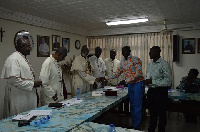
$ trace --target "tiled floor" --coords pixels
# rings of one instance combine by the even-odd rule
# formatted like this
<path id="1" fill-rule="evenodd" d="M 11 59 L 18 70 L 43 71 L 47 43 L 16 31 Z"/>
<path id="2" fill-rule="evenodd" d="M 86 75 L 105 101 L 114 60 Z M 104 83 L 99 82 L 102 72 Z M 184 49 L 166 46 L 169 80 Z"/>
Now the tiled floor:
<path id="1" fill-rule="evenodd" d="M 198 117 L 198 124 L 190 123 L 186 123 L 184 117 L 182 113 L 179 113 L 179 117 L 178 114 L 175 112 L 170 112 L 172 113 L 168 113 L 168 121 L 166 129 L 166 132 L 200 132 L 200 120 Z M 130 114 L 120 114 L 116 111 L 110 111 L 101 116 L 95 120 L 94 121 L 94 122 L 102 124 L 106 124 L 108 125 L 114 122 L 115 126 L 126 128 L 130 126 L 131 124 L 131 119 Z M 141 130 L 147 132 L 147 131 L 149 124 L 149 116 L 146 116 L 146 118 L 144 118 L 141 124 Z"/>

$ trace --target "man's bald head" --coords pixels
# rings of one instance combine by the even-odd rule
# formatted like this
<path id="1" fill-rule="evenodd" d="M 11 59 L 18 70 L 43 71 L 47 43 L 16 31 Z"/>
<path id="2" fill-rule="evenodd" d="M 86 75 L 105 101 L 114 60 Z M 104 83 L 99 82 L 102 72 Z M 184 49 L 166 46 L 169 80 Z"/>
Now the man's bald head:
<path id="1" fill-rule="evenodd" d="M 30 55 L 30 52 L 32 49 L 28 39 L 23 38 L 19 38 L 17 41 L 17 44 L 15 48 L 16 48 L 16 50 L 25 56 L 28 55 Z"/>

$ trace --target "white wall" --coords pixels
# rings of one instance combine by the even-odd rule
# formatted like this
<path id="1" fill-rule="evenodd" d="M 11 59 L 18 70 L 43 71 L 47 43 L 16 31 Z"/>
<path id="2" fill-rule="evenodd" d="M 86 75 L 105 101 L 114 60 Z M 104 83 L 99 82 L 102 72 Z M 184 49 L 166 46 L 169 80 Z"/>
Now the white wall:
<path id="1" fill-rule="evenodd" d="M 200 53 L 197 53 L 197 50 L 198 38 L 200 38 L 200 30 L 195 30 L 197 31 L 179 31 L 173 34 L 176 34 L 180 36 L 179 43 L 179 51 L 180 51 L 179 55 L 180 59 L 178 63 L 173 63 L 174 79 L 174 87 L 176 87 L 178 86 L 180 82 L 182 77 L 187 76 L 189 69 L 193 68 L 198 69 L 199 73 L 200 71 Z M 195 54 L 182 54 L 182 39 L 185 38 L 195 38 L 196 40 L 195 50 Z M 199 78 L 200 76 L 200 75 L 198 76 Z"/>
<path id="2" fill-rule="evenodd" d="M 6 20 L 2 19 L 0 19 L 0 28 L 3 27 L 1 28 L 5 31 L 3 35 L 3 40 L 4 41 L 0 42 L 0 75 L 5 61 L 9 55 L 15 51 L 14 44 L 14 37 L 17 32 L 22 30 L 26 30 L 30 32 L 32 35 L 35 44 L 30 56 L 28 56 L 28 60 L 29 59 L 31 63 L 35 73 L 36 79 L 38 79 L 42 63 L 47 58 L 45 57 L 37 57 L 37 35 L 45 36 L 49 36 L 50 38 L 50 54 L 54 53 L 54 51 L 52 51 L 52 35 L 58 35 L 62 37 L 60 38 L 70 38 L 70 51 L 67 56 L 65 61 L 62 62 L 64 63 L 70 60 L 73 56 L 74 54 L 76 56 L 80 54 L 80 48 L 79 50 L 75 49 L 75 48 L 74 44 L 76 40 L 80 40 L 82 46 L 83 45 L 87 43 L 87 38 L 86 36 L 82 36 L 70 33 L 62 32 L 54 30 L 47 29 L 29 25 L 24 24 Z M 5 84 L 6 84 L 5 80 L 1 80 L 0 78 L 0 119 L 2 118 L 3 108 L 3 101 Z M 71 91 L 69 90 L 68 90 L 69 92 Z"/>

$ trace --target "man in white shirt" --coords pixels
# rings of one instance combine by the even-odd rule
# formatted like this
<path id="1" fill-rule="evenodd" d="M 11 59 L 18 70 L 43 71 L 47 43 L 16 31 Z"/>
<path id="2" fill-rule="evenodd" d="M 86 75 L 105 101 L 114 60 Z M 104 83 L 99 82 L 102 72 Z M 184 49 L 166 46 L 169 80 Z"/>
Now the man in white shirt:
<path id="1" fill-rule="evenodd" d="M 42 42 L 39 47 L 39 51 L 41 55 L 48 55 L 49 53 L 49 46 L 45 43 L 45 39 L 43 38 L 42 37 Z"/>
<path id="2" fill-rule="evenodd" d="M 16 50 L 14 53 L 9 56 L 5 62 L 2 72 L 1 77 L 3 79 L 7 79 L 7 84 L 5 89 L 4 106 L 4 112 L 3 116 L 4 118 L 15 115 L 19 113 L 27 111 L 33 109 L 37 107 L 36 87 L 38 87 L 43 83 L 40 81 L 35 81 L 34 78 L 34 72 L 32 66 L 31 67 L 29 60 L 25 56 L 30 55 L 31 47 L 31 46 L 28 40 L 24 38 L 19 38 L 17 41 Z"/>
<path id="3" fill-rule="evenodd" d="M 95 50 L 95 55 L 94 55 L 91 57 L 89 59 L 92 69 L 92 75 L 97 78 L 104 77 L 105 77 L 105 73 L 106 69 L 105 63 L 100 56 L 102 52 L 102 49 L 100 47 L 96 47 Z M 99 88 L 103 87 L 102 83 L 98 82 L 96 82 L 97 86 L 97 88 Z"/>
<path id="4" fill-rule="evenodd" d="M 94 84 L 95 81 L 99 81 L 99 79 L 92 76 L 91 73 L 91 67 L 88 61 L 87 54 L 88 56 L 89 51 L 88 47 L 85 45 L 83 45 L 81 49 L 81 54 L 75 58 L 75 59 L 72 64 L 71 70 L 73 74 L 73 81 L 72 96 L 76 95 L 77 89 L 78 88 L 80 88 L 82 94 L 83 93 L 90 91 L 90 84 Z"/>
<path id="5" fill-rule="evenodd" d="M 110 58 L 106 58 L 105 61 L 106 70 L 105 75 L 108 76 L 106 75 L 110 75 L 114 73 L 115 73 L 120 66 L 120 61 L 115 58 L 116 56 L 116 51 L 117 50 L 114 49 L 110 50 Z M 108 81 L 108 85 L 116 85 L 121 82 L 123 77 L 121 74 L 121 76 L 115 79 L 109 80 Z"/>
<path id="6" fill-rule="evenodd" d="M 41 96 L 41 105 L 46 105 L 50 103 L 53 103 L 58 102 L 64 100 L 63 90 L 64 91 L 66 90 L 64 89 L 63 88 L 63 84 L 64 86 L 62 79 L 62 69 L 60 65 L 57 63 L 59 62 L 63 60 L 64 60 L 67 55 L 67 51 L 66 48 L 62 47 L 61 47 L 56 50 L 55 54 L 50 55 L 44 62 L 42 66 L 41 72 L 40 73 L 40 77 L 39 77 L 42 81 L 43 87 L 42 85 Z"/>

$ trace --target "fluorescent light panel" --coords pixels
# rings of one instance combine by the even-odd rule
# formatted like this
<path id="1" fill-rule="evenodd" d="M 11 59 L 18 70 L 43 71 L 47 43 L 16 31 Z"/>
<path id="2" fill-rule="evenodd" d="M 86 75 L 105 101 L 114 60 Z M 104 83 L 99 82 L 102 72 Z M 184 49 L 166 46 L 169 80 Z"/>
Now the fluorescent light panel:
<path id="1" fill-rule="evenodd" d="M 136 23 L 145 22 L 149 20 L 146 18 L 143 19 L 139 19 L 131 20 L 126 20 L 111 22 L 109 22 L 105 23 L 109 26 L 114 25 L 129 24 Z"/>

